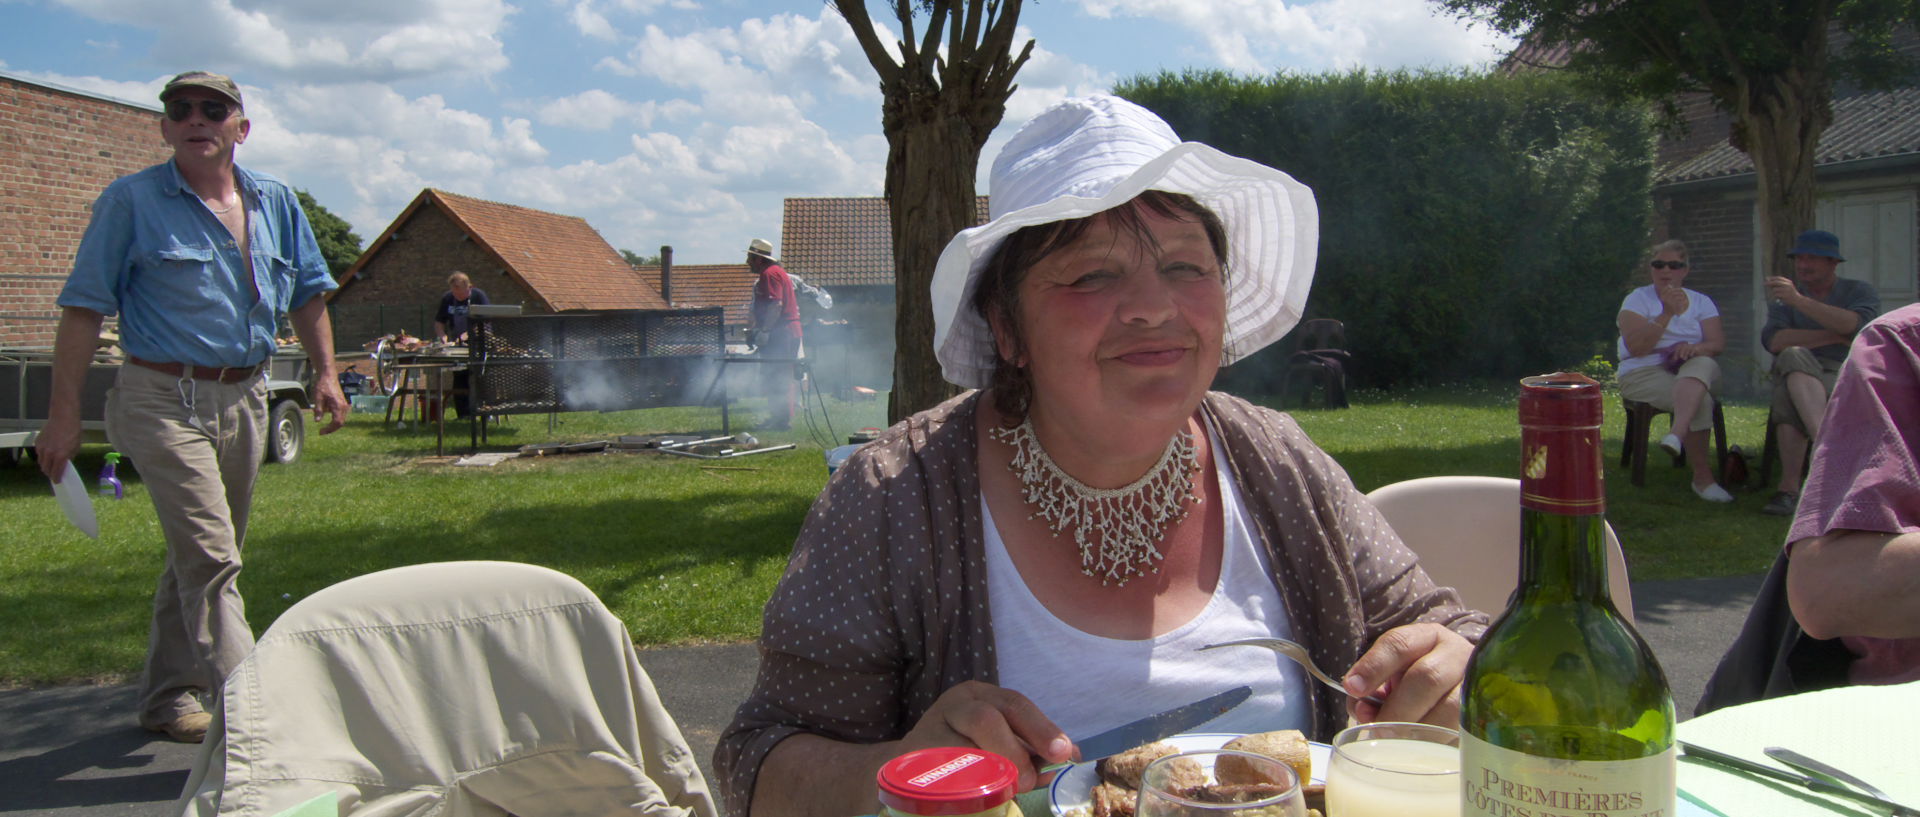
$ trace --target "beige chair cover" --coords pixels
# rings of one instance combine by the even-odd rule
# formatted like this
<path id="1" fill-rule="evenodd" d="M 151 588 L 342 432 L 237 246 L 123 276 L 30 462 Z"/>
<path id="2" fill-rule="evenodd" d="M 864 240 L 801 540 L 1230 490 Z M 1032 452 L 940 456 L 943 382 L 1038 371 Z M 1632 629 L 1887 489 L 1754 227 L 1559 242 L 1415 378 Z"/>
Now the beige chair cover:
<path id="1" fill-rule="evenodd" d="M 1481 476 L 1438 476 L 1412 479 L 1380 487 L 1366 495 L 1408 547 L 1420 557 L 1420 564 L 1437 584 L 1454 587 L 1468 606 L 1498 617 L 1518 583 L 1521 527 L 1519 479 Z M 1626 561 L 1616 534 L 1609 523 L 1603 532 L 1610 595 L 1622 616 L 1631 623 L 1635 618 Z"/>
<path id="2" fill-rule="evenodd" d="M 712 816 L 717 812 L 695 761 L 640 665 L 624 625 L 578 580 L 545 568 L 505 562 L 457 562 L 408 566 L 349 579 L 298 602 L 278 619 L 224 684 L 224 700 L 178 808 L 187 817 L 276 814 L 327 792 L 338 793 L 341 814 L 361 817 L 439 816 L 451 817 Z"/>

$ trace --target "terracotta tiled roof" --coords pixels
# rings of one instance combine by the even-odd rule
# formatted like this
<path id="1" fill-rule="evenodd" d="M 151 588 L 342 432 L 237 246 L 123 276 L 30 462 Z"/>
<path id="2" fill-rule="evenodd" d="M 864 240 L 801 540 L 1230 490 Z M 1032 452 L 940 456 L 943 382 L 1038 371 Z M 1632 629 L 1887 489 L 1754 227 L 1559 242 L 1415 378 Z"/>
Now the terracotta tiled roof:
<path id="1" fill-rule="evenodd" d="M 785 269 L 812 284 L 831 290 L 835 286 L 862 285 L 892 285 L 894 277 L 890 221 L 885 197 L 840 197 L 836 198 L 787 198 L 785 204 L 780 260 Z M 987 196 L 978 196 L 975 225 L 988 220 Z"/>
<path id="2" fill-rule="evenodd" d="M 1859 160 L 1907 156 L 1920 159 L 1920 88 L 1904 88 L 1891 91 L 1870 93 L 1833 101 L 1834 120 L 1821 137 L 1815 155 L 1816 166 Z M 1747 155 L 1723 142 L 1699 154 L 1677 163 L 1658 174 L 1657 184 L 1670 184 L 1754 173 L 1753 163 Z"/>
<path id="3" fill-rule="evenodd" d="M 422 194 L 435 200 L 475 241 L 498 257 L 505 266 L 555 311 L 574 309 L 656 309 L 667 308 L 656 288 L 649 287 L 617 251 L 583 219 L 429 189 Z"/>
<path id="4" fill-rule="evenodd" d="M 755 274 L 744 264 L 686 265 L 675 264 L 672 270 L 671 283 L 671 305 L 676 308 L 724 306 L 726 325 L 731 326 L 747 326 L 748 311 L 756 278 Z M 653 292 L 660 293 L 660 266 L 643 266 L 635 269 Z"/>
<path id="5" fill-rule="evenodd" d="M 550 310 L 596 309 L 667 308 L 657 289 L 652 287 L 582 218 L 473 198 L 429 188 L 422 191 L 339 279 L 342 288 L 330 294 L 336 296 L 357 279 L 357 273 L 376 258 L 397 231 L 423 207 L 437 207 L 478 246 L 497 259 L 503 269 Z"/>

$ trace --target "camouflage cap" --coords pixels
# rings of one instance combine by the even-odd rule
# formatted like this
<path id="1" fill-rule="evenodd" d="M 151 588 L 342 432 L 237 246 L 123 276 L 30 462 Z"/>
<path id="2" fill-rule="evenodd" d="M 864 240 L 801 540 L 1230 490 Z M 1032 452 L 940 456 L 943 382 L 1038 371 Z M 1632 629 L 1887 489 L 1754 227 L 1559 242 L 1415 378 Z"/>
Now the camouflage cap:
<path id="1" fill-rule="evenodd" d="M 243 106 L 240 89 L 228 76 L 197 70 L 180 73 L 169 80 L 159 95 L 159 99 L 164 103 L 182 89 L 193 87 L 204 88 L 226 97 L 237 106 Z"/>

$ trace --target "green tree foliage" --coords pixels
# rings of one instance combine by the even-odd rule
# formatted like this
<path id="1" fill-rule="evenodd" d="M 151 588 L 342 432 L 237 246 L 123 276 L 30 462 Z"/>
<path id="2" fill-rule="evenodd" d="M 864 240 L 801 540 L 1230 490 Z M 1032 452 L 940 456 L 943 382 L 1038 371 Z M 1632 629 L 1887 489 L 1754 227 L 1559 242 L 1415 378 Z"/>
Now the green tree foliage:
<path id="1" fill-rule="evenodd" d="M 305 190 L 296 190 L 297 197 L 314 231 L 322 256 L 326 259 L 330 272 L 336 277 L 350 267 L 358 258 L 362 250 L 362 241 L 346 221 L 333 214 Z"/>
<path id="2" fill-rule="evenodd" d="M 644 256 L 631 250 L 623 248 L 618 250 L 630 266 L 634 267 L 651 266 L 659 266 L 661 262 L 661 255 Z"/>
<path id="3" fill-rule="evenodd" d="M 1588 85 L 1616 98 L 1654 100 L 1671 126 L 1677 119 L 1679 93 L 1703 91 L 1732 118 L 1731 144 L 1754 160 L 1761 204 L 1757 229 L 1767 242 L 1763 268 L 1769 274 L 1789 274 L 1785 254 L 1795 233 L 1812 226 L 1815 197 L 1814 155 L 1819 139 L 1832 120 L 1831 101 L 1833 80 L 1840 77 L 1870 90 L 1914 82 L 1915 61 L 1892 46 L 1894 31 L 1920 20 L 1920 0 L 1634 0 L 1630 2 L 1594 2 L 1590 0 L 1432 0 L 1457 15 L 1483 21 L 1505 34 L 1525 35 L 1535 44 L 1572 46 L 1567 69 Z"/>
<path id="4" fill-rule="evenodd" d="M 1166 73 L 1124 81 L 1116 92 L 1157 112 L 1183 137 L 1285 170 L 1313 188 L 1320 212 L 1319 257 L 1308 315 L 1343 320 L 1355 358 L 1349 377 L 1372 386 L 1549 371 L 1588 359 L 1597 342 L 1614 335 L 1613 319 L 1647 237 L 1652 131 L 1642 110 L 1582 98 L 1560 77 L 1362 71 L 1354 73 L 1246 78 L 1215 72 Z M 1254 392 L 1272 389 L 1291 343 L 1284 342 L 1230 369 L 1223 385 Z"/>

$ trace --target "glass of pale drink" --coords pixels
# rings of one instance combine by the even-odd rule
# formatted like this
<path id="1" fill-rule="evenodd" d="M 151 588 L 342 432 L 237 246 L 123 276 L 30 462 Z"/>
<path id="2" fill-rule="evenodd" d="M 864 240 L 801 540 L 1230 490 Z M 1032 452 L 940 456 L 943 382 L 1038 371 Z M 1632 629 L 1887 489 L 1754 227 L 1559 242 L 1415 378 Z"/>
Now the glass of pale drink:
<path id="1" fill-rule="evenodd" d="M 1327 817 L 1457 817 L 1461 814 L 1459 734 L 1454 730 L 1425 724 L 1383 722 L 1352 726 L 1336 735 L 1326 778 Z"/>

